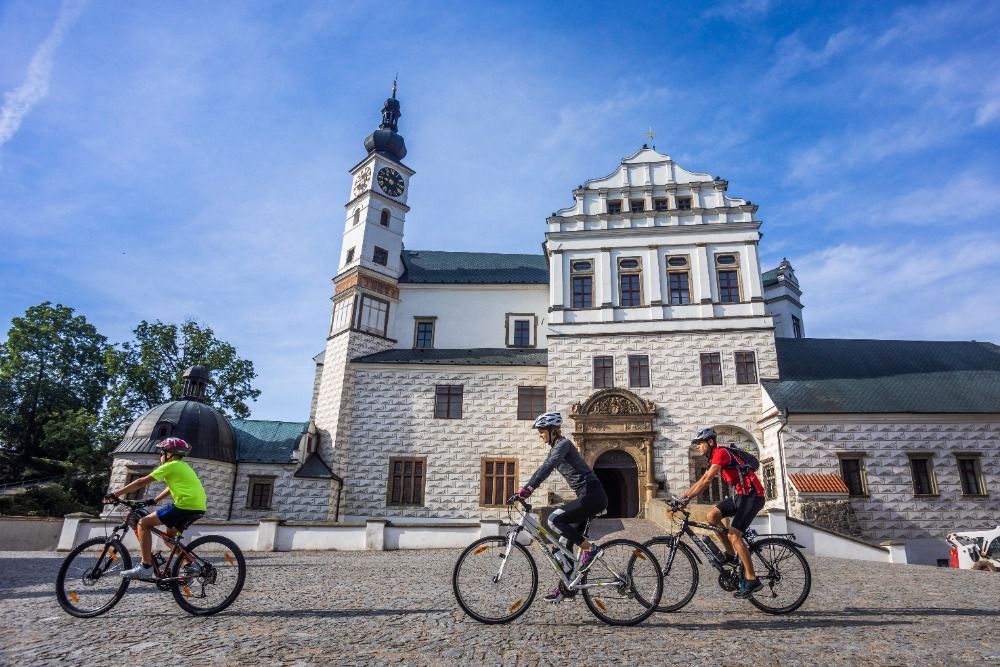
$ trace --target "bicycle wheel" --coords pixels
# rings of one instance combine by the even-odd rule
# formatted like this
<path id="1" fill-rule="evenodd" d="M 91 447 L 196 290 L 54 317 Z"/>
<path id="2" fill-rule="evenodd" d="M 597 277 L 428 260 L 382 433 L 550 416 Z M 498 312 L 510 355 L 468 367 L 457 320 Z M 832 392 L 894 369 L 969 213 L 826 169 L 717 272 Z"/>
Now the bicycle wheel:
<path id="1" fill-rule="evenodd" d="M 594 615 L 609 625 L 634 625 L 644 620 L 655 611 L 663 591 L 663 580 L 659 564 L 651 551 L 639 543 L 624 539 L 615 539 L 601 545 L 601 552 L 583 577 L 580 584 L 585 602 Z"/>
<path id="2" fill-rule="evenodd" d="M 681 609 L 693 599 L 699 584 L 699 572 L 695 556 L 687 544 L 679 543 L 675 552 L 673 546 L 674 538 L 665 536 L 652 539 L 642 544 L 651 551 L 660 564 L 663 577 L 663 591 L 660 602 L 655 611 L 662 612 L 672 612 Z M 670 561 L 671 551 L 674 551 L 673 560 Z"/>
<path id="3" fill-rule="evenodd" d="M 246 575 L 245 559 L 239 547 L 230 539 L 220 536 L 208 535 L 196 539 L 184 548 L 194 557 L 193 562 L 182 556 L 175 559 L 170 576 L 182 578 L 171 583 L 171 591 L 178 605 L 192 615 L 205 616 L 217 613 L 225 609 L 237 598 L 243 587 Z"/>
<path id="4" fill-rule="evenodd" d="M 755 573 L 765 586 L 749 598 L 750 602 L 760 610 L 773 614 L 787 614 L 801 606 L 808 596 L 811 586 L 811 574 L 809 566 L 803 554 L 790 541 L 780 538 L 765 538 L 755 542 L 751 549 L 751 556 Z"/>
<path id="5" fill-rule="evenodd" d="M 453 574 L 453 590 L 460 607 L 475 620 L 487 624 L 509 623 L 525 612 L 532 603 L 538 589 L 538 574 L 535 562 L 525 547 L 515 541 L 509 555 L 505 558 L 509 541 L 503 536 L 484 537 L 472 543 L 464 550 L 456 563 Z"/>
<path id="6" fill-rule="evenodd" d="M 56 581 L 56 595 L 61 608 L 71 615 L 82 618 L 95 617 L 108 611 L 121 599 L 129 585 L 130 581 L 121 577 L 120 572 L 131 568 L 132 562 L 128 551 L 118 542 L 109 542 L 106 538 L 98 537 L 85 541 L 70 552 L 61 564 Z"/>

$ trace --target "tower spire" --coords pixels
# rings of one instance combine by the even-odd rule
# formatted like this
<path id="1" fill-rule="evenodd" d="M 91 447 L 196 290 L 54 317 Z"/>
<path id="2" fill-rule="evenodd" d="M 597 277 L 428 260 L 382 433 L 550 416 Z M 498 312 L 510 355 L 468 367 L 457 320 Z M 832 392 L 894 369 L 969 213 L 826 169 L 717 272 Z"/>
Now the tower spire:
<path id="1" fill-rule="evenodd" d="M 382 118 L 378 129 L 366 138 L 364 144 L 369 153 L 376 152 L 386 155 L 396 160 L 402 160 L 407 152 L 403 138 L 398 132 L 398 121 L 401 116 L 400 102 L 396 99 L 398 74 L 393 81 L 391 97 L 385 100 L 381 114 Z"/>

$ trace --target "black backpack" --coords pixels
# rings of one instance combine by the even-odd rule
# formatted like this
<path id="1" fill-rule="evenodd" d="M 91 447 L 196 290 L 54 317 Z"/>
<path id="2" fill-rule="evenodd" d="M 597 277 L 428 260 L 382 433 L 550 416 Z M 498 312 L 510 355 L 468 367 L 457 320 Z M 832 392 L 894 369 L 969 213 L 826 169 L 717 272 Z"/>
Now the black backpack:
<path id="1" fill-rule="evenodd" d="M 734 462 L 724 467 L 731 468 L 736 468 L 741 475 L 751 471 L 756 472 L 759 468 L 759 460 L 753 455 L 735 446 L 719 446 L 730 453 L 729 454 L 743 461 L 742 465 Z"/>

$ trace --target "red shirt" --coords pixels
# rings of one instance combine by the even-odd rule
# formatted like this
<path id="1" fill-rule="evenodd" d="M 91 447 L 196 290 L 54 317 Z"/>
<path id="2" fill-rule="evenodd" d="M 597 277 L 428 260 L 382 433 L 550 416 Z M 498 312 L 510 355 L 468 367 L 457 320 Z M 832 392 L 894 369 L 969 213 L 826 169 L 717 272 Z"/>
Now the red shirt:
<path id="1" fill-rule="evenodd" d="M 720 446 L 713 448 L 709 463 L 722 466 L 721 475 L 724 481 L 734 488 L 737 495 L 756 495 L 765 496 L 763 486 L 754 472 L 750 471 L 743 475 L 743 485 L 740 484 L 739 473 L 735 467 L 727 467 L 736 462 L 728 451 Z"/>

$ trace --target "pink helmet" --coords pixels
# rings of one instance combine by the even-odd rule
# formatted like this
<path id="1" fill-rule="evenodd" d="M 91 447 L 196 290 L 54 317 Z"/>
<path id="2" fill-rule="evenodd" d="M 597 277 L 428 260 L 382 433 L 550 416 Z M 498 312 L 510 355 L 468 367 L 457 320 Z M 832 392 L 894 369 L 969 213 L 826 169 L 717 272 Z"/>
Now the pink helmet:
<path id="1" fill-rule="evenodd" d="M 173 452 L 182 455 L 190 454 L 192 450 L 192 446 L 183 439 L 174 437 L 169 437 L 163 439 L 157 446 L 158 449 L 164 452 Z"/>

